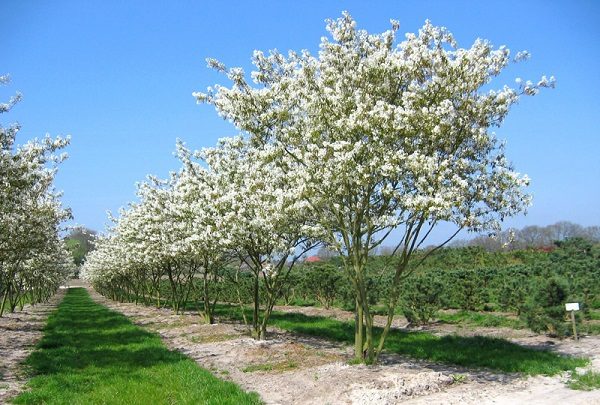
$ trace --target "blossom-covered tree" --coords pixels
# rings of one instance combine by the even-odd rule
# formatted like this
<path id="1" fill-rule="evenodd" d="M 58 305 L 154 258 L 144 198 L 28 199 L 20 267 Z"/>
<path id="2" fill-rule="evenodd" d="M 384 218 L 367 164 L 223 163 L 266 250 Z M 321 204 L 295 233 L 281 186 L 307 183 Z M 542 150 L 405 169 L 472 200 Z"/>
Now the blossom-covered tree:
<path id="1" fill-rule="evenodd" d="M 118 298 L 120 290 L 137 297 L 143 285 L 149 286 L 147 295 L 160 294 L 160 281 L 165 277 L 171 287 L 172 308 L 179 310 L 196 284 L 193 280 L 202 277 L 203 315 L 208 323 L 214 321 L 213 311 L 218 296 L 211 296 L 209 284 L 218 280 L 220 271 L 233 256 L 253 274 L 253 300 L 252 333 L 258 339 L 265 338 L 268 321 L 276 301 L 281 295 L 283 285 L 292 267 L 303 253 L 313 246 L 305 233 L 310 211 L 309 206 L 297 198 L 299 183 L 275 162 L 274 148 L 254 148 L 241 138 L 223 138 L 217 147 L 205 149 L 194 154 L 178 142 L 177 153 L 183 164 L 180 172 L 172 174 L 168 181 L 160 181 L 154 178 L 138 187 L 138 202 L 121 211 L 108 235 L 98 240 L 84 267 L 83 276 L 91 281 L 101 290 Z M 207 168 L 195 160 L 202 159 Z"/>
<path id="2" fill-rule="evenodd" d="M 253 61 L 256 69 L 251 75 L 253 83 L 248 81 L 240 68 L 227 69 L 221 62 L 210 59 L 209 66 L 226 73 L 233 83 L 231 87 L 217 86 L 204 93 L 193 93 L 198 101 L 213 104 L 220 115 L 234 123 L 257 147 L 277 149 L 281 158 L 275 161 L 300 182 L 298 198 L 310 206 L 316 221 L 308 231 L 340 254 L 355 290 L 356 308 L 355 356 L 369 362 L 376 361 L 391 325 L 402 284 L 412 253 L 426 242 L 432 230 L 442 221 L 454 223 L 457 229 L 450 239 L 460 230 L 498 232 L 502 220 L 525 210 L 531 199 L 523 190 L 530 180 L 514 170 L 491 128 L 498 127 L 521 95 L 534 95 L 543 87 L 552 87 L 555 79 L 543 77 L 538 83 L 517 81 L 517 89 L 505 85 L 497 90 L 490 90 L 493 81 L 511 62 L 510 51 L 504 47 L 495 49 L 488 41 L 477 39 L 470 48 L 460 48 L 450 32 L 427 21 L 417 34 L 408 33 L 402 42 L 397 41 L 398 23 L 393 20 L 391 30 L 375 35 L 357 29 L 355 21 L 345 12 L 340 19 L 328 21 L 327 28 L 331 37 L 322 39 L 318 56 L 311 55 L 309 51 L 282 53 L 255 51 Z M 396 228 L 402 235 L 395 251 L 402 258 L 394 270 L 387 303 L 389 317 L 379 341 L 375 342 L 365 266 L 369 255 Z M 524 59 L 528 53 L 520 52 L 514 59 Z"/>
<path id="3" fill-rule="evenodd" d="M 70 263 L 68 252 L 59 236 L 62 222 L 70 217 L 70 212 L 61 206 L 60 194 L 53 189 L 53 183 L 58 165 L 67 155 L 55 153 L 67 145 L 70 140 L 59 138 L 53 139 L 48 136 L 41 140 L 35 139 L 20 146 L 16 146 L 16 137 L 20 127 L 16 123 L 7 127 L 0 126 L 0 317 L 7 307 L 12 310 L 26 299 L 33 303 L 49 298 L 74 268 Z M 8 112 L 20 99 L 19 93 L 7 103 L 0 104 L 0 113 Z M 8 84 L 9 80 L 8 76 L 0 76 L 0 85 Z"/>
<path id="4" fill-rule="evenodd" d="M 306 227 L 310 218 L 310 210 L 308 205 L 298 198 L 300 182 L 286 171 L 278 150 L 267 145 L 261 148 L 254 147 L 240 137 L 220 139 L 218 147 L 205 149 L 198 154 L 208 165 L 216 181 L 214 199 L 218 209 L 212 216 L 218 219 L 217 227 L 226 230 L 231 248 L 238 258 L 253 274 L 253 300 L 252 333 L 258 339 L 265 339 L 266 329 L 273 307 L 282 294 L 282 288 L 293 266 L 302 255 L 313 246 L 306 232 Z M 265 294 L 261 297 L 259 286 L 261 279 Z M 261 301 L 265 303 L 261 309 Z"/>
<path id="5" fill-rule="evenodd" d="M 118 218 L 113 218 L 114 224 L 107 235 L 97 240 L 97 251 L 91 253 L 83 270 L 83 277 L 91 281 L 102 291 L 111 293 L 114 298 L 127 299 L 133 296 L 136 301 L 140 298 L 156 298 L 158 307 L 161 305 L 161 280 L 166 279 L 170 287 L 170 298 L 172 307 L 178 312 L 183 308 L 191 290 L 194 276 L 199 269 L 199 264 L 194 255 L 183 242 L 187 237 L 188 226 L 181 219 L 173 190 L 177 180 L 174 173 L 169 180 L 165 181 L 150 177 L 148 182 L 139 184 L 137 194 L 140 202 L 130 204 L 127 209 L 121 209 Z"/>
<path id="6" fill-rule="evenodd" d="M 222 224 L 223 213 L 219 204 L 219 197 L 220 193 L 217 176 L 194 160 L 192 153 L 179 141 L 177 147 L 177 153 L 183 165 L 177 176 L 177 181 L 173 189 L 175 195 L 176 213 L 177 218 L 185 225 L 185 237 L 181 239 L 179 246 L 181 251 L 196 259 L 201 267 L 202 286 L 200 294 L 203 298 L 203 313 L 207 323 L 214 323 L 214 309 L 219 295 L 211 292 L 212 288 L 219 282 L 224 268 L 233 259 L 232 246 L 229 229 Z"/>

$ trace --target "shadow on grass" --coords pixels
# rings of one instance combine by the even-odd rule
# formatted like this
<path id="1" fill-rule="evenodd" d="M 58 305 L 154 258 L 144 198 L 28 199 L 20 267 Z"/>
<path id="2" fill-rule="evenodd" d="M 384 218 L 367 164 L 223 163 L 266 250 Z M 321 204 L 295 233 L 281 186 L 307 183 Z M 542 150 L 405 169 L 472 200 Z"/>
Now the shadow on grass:
<path id="1" fill-rule="evenodd" d="M 50 315 L 44 331 L 44 336 L 25 363 L 27 370 L 33 378 L 28 385 L 31 390 L 20 395 L 13 402 L 30 404 L 47 403 L 105 403 L 109 404 L 150 403 L 154 404 L 169 403 L 216 403 L 220 404 L 261 403 L 257 395 L 244 393 L 235 384 L 219 380 L 181 353 L 169 350 L 163 345 L 159 336 L 148 332 L 134 325 L 125 317 L 93 302 L 84 288 L 69 289 L 57 311 Z"/>
<path id="2" fill-rule="evenodd" d="M 516 372 L 532 375 L 552 375 L 586 365 L 590 360 L 580 358 L 563 356 L 547 350 L 537 350 L 515 344 L 503 339 L 478 336 L 468 337 L 449 335 L 441 337 L 425 332 L 410 332 L 392 329 L 386 340 L 385 349 L 389 352 L 429 361 L 467 367 L 485 368 L 505 372 Z M 354 323 L 335 320 L 330 318 L 293 313 L 274 312 L 271 317 L 272 325 L 291 332 L 320 337 L 346 343 L 353 344 L 354 334 Z M 240 320 L 239 309 L 223 306 L 218 308 L 218 315 Z M 375 328 L 377 338 L 382 333 L 382 328 Z"/>
<path id="3" fill-rule="evenodd" d="M 102 367 L 110 366 L 112 372 L 129 373 L 132 368 L 143 367 L 159 363 L 173 363 L 185 360 L 184 356 L 176 352 L 172 352 L 162 345 L 157 336 L 132 325 L 128 319 L 122 315 L 99 306 L 88 298 L 86 304 L 80 304 L 79 299 L 87 296 L 86 291 L 73 289 L 69 291 L 58 312 L 51 316 L 44 330 L 44 336 L 38 344 L 38 349 L 27 359 L 26 363 L 33 374 L 47 374 L 85 368 L 89 366 Z"/>

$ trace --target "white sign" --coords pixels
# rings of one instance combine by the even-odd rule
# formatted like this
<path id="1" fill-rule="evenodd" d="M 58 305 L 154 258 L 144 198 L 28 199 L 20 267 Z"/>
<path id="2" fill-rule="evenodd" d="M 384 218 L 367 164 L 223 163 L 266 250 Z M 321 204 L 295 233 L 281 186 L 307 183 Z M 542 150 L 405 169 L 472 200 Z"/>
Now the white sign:
<path id="1" fill-rule="evenodd" d="M 579 309 L 579 303 L 565 303 L 566 311 L 578 311 Z"/>

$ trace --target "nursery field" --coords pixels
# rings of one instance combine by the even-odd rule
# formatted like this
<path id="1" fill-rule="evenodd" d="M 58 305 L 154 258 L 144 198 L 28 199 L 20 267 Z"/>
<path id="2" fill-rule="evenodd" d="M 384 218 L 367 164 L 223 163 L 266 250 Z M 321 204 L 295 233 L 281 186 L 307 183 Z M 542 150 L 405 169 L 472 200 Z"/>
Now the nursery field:
<path id="1" fill-rule="evenodd" d="M 394 403 L 399 401 L 478 402 L 515 403 L 542 400 L 550 389 L 553 402 L 562 399 L 571 403 L 587 403 L 600 400 L 598 388 L 600 315 L 597 283 L 598 245 L 578 238 L 557 244 L 551 251 L 529 250 L 490 252 L 475 247 L 442 249 L 419 266 L 402 283 L 403 288 L 379 363 L 372 367 L 357 361 L 352 346 L 356 333 L 352 288 L 342 269 L 341 258 L 335 257 L 297 264 L 289 273 L 269 314 L 267 332 L 262 339 L 255 339 L 252 322 L 255 310 L 264 311 L 270 302 L 254 298 L 255 287 L 263 298 L 269 291 L 262 281 L 256 284 L 252 272 L 234 264 L 212 273 L 207 280 L 201 275 L 182 272 L 172 276 L 163 275 L 153 287 L 151 280 L 119 278 L 117 284 L 95 284 L 105 297 L 97 296 L 104 304 L 130 316 L 138 323 L 161 334 L 167 345 L 186 354 L 219 376 L 238 383 L 244 389 L 258 392 L 267 403 Z M 373 256 L 366 266 L 373 318 L 373 334 L 377 340 L 387 321 L 386 298 L 389 273 L 397 258 L 390 256 Z M 564 302 L 580 302 L 582 310 L 576 315 L 577 329 L 582 339 L 574 342 L 568 315 L 564 309 Z M 208 295 L 214 299 L 205 306 L 204 299 Z M 416 252 L 416 262 L 426 252 Z M 280 388 L 273 393 L 271 383 Z"/>
<path id="2" fill-rule="evenodd" d="M 457 35 L 433 21 L 463 13 L 405 7 L 407 21 L 395 20 L 396 2 L 374 7 L 349 6 L 359 19 L 330 2 L 294 10 L 298 2 L 243 10 L 242 4 L 176 9 L 145 7 L 143 11 L 86 8 L 36 10 L 2 5 L 15 61 L 50 60 L 42 76 L 32 63 L 8 63 L 20 79 L 15 84 L 39 93 L 29 103 L 11 84 L 11 75 L 0 72 L 0 110 L 0 404 L 480 404 L 547 403 L 600 404 L 600 230 L 593 177 L 597 137 L 580 124 L 593 115 L 589 80 L 567 98 L 564 92 L 506 122 L 521 100 L 552 90 L 581 69 L 543 72 L 537 63 L 513 77 L 513 66 L 531 58 L 531 52 L 494 44 L 515 34 L 499 8 L 486 7 L 457 19 Z M 556 49 L 565 42 L 554 24 L 540 24 L 519 33 L 534 53 L 561 55 L 581 51 L 578 66 L 593 66 L 596 41 Z M 586 10 L 576 20 L 577 38 L 589 38 L 596 10 Z M 177 100 L 181 96 L 213 110 L 194 119 Z M 516 160 L 513 164 L 505 141 L 518 138 Z M 190 57 L 205 58 L 210 74 L 200 72 Z M 75 159 L 64 165 L 73 130 Z M 413 28 L 417 16 L 425 22 L 417 29 L 404 33 L 404 25 Z M 20 118 L 33 120 L 22 138 Z M 470 31 L 482 27 L 494 42 Z M 168 138 L 175 144 L 173 154 L 164 148 Z M 125 194 L 126 184 L 135 185 L 135 195 Z M 549 162 L 560 162 L 560 170 L 549 170 Z M 97 216 L 109 207 L 107 223 Z M 318 35 L 315 21 L 326 21 Z M 47 130 L 66 134 L 39 136 Z M 175 166 L 160 157 L 176 157 Z M 101 92 L 87 88 L 101 82 Z"/>
<path id="3" fill-rule="evenodd" d="M 119 404 L 132 403 L 283 403 L 288 404 L 323 403 L 390 404 L 399 402 L 416 403 L 505 403 L 542 401 L 550 395 L 552 399 L 584 404 L 600 400 L 597 381 L 600 364 L 600 338 L 591 335 L 578 341 L 559 339 L 505 326 L 480 326 L 475 322 L 435 322 L 420 328 L 405 328 L 407 320 L 400 315 L 388 339 L 383 357 L 377 365 L 356 364 L 352 353 L 353 313 L 342 309 L 310 306 L 276 306 L 266 340 L 253 339 L 237 305 L 220 304 L 215 308 L 216 324 L 206 324 L 198 310 L 186 310 L 176 315 L 171 309 L 110 300 L 91 289 L 70 288 L 55 312 L 51 314 L 35 350 L 24 362 L 23 368 L 30 381 L 11 402 L 28 404 L 53 403 Z M 451 320 L 461 313 L 443 315 Z"/>
<path id="4" fill-rule="evenodd" d="M 462 327 L 468 330 L 477 327 L 498 327 L 516 330 L 527 330 L 559 337 L 572 335 L 572 325 L 563 305 L 567 302 L 579 302 L 582 309 L 575 315 L 579 334 L 600 335 L 600 245 L 581 239 L 571 239 L 560 243 L 549 252 L 531 249 L 500 252 L 489 252 L 477 247 L 442 249 L 415 268 L 402 282 L 399 299 L 394 309 L 396 326 L 426 327 L 431 324 Z M 116 286 L 99 284 L 95 287 L 104 294 L 118 300 L 126 300 L 171 308 L 175 310 L 206 310 L 204 299 L 205 295 L 214 300 L 215 314 L 219 314 L 219 303 L 229 303 L 245 309 L 245 316 L 250 318 L 254 299 L 254 276 L 250 271 L 237 268 L 232 264 L 214 272 L 208 281 L 199 276 L 182 271 L 175 277 L 163 276 L 155 286 L 148 280 L 119 276 Z M 275 304 L 294 307 L 313 307 L 351 311 L 355 309 L 353 286 L 344 271 L 340 256 L 297 264 L 282 283 Z M 386 303 L 394 267 L 398 260 L 397 256 L 372 256 L 367 263 L 365 272 L 372 314 L 382 327 L 388 310 Z M 266 308 L 267 302 L 262 298 L 268 294 L 262 279 L 258 286 L 260 308 Z M 229 311 L 231 316 L 242 318 L 240 311 Z M 417 263 L 424 252 L 417 252 L 413 261 Z"/>
<path id="5" fill-rule="evenodd" d="M 233 306 L 219 306 L 217 324 L 206 325 L 196 310 L 176 314 L 168 309 L 113 301 L 91 293 L 98 301 L 131 317 L 135 323 L 160 334 L 167 346 L 182 352 L 221 378 L 233 380 L 246 390 L 257 391 L 265 402 L 290 404 L 321 403 L 389 404 L 396 403 L 507 403 L 552 400 L 583 404 L 600 399 L 599 391 L 574 391 L 566 385 L 575 369 L 599 371 L 600 367 L 600 338 L 592 336 L 576 341 L 552 338 L 529 331 L 498 327 L 450 328 L 451 324 L 434 324 L 417 332 L 401 327 L 395 328 L 382 361 L 376 366 L 353 364 L 351 312 L 333 308 L 284 306 L 276 308 L 267 340 L 257 341 L 250 336 L 250 330 L 238 321 L 242 318 Z"/>

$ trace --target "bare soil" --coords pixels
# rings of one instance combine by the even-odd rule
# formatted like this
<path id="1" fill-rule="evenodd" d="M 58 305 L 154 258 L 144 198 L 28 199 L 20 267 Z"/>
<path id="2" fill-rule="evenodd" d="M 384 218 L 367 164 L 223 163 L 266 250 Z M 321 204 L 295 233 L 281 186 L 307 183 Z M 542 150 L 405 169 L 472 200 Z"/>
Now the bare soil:
<path id="1" fill-rule="evenodd" d="M 0 318 L 0 404 L 4 403 L 21 392 L 28 379 L 21 363 L 33 350 L 36 344 L 43 335 L 42 331 L 49 315 L 63 298 L 65 289 L 58 292 L 48 303 L 36 304 L 35 306 L 27 305 L 20 311 L 6 314 Z"/>
<path id="2" fill-rule="evenodd" d="M 221 378 L 233 381 L 246 390 L 258 392 L 267 404 L 451 404 L 600 404 L 600 391 L 573 391 L 566 387 L 567 374 L 553 377 L 523 377 L 519 375 L 496 373 L 438 364 L 387 354 L 377 366 L 349 365 L 352 355 L 352 348 L 345 345 L 314 337 L 300 336 L 272 328 L 268 341 L 254 341 L 243 325 L 228 323 L 205 325 L 197 314 L 191 312 L 178 315 L 169 310 L 111 301 L 90 290 L 95 300 L 130 317 L 135 323 L 159 334 L 168 347 L 184 353 Z M 600 337 L 585 337 L 578 341 L 553 339 L 527 331 L 504 328 L 463 328 L 453 325 L 439 324 L 423 328 L 435 334 L 487 335 L 506 338 L 520 344 L 538 348 L 550 348 L 560 353 L 589 356 L 592 360 L 591 368 L 600 372 Z M 352 319 L 353 314 L 343 310 L 306 307 L 276 307 L 280 311 L 299 312 L 303 314 L 329 316 L 341 320 Z M 400 316 L 394 323 L 395 327 L 404 328 L 407 322 Z M 377 324 L 386 321 L 382 318 L 377 319 Z"/>

